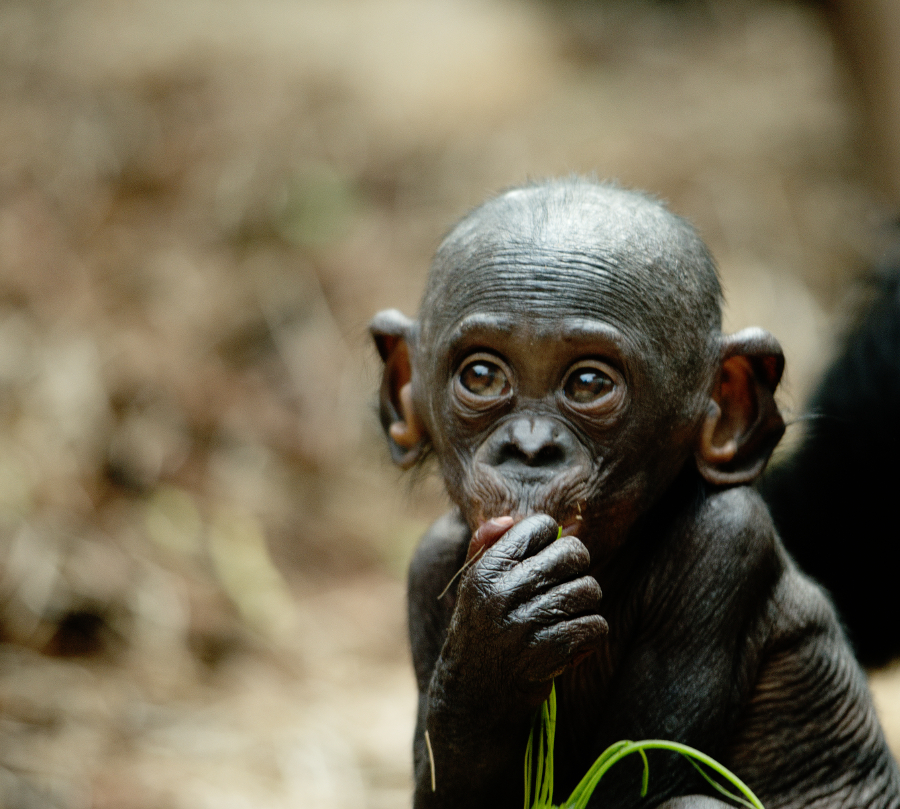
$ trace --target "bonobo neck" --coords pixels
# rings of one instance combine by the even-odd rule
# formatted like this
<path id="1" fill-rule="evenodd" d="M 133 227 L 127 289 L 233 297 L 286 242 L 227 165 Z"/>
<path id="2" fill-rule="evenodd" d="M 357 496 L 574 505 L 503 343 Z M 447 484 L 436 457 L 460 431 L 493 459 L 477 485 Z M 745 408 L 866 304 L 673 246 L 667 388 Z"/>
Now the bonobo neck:
<path id="1" fill-rule="evenodd" d="M 680 524 L 698 511 L 709 493 L 705 483 L 692 463 L 687 463 L 660 498 L 647 509 L 625 532 L 624 537 L 616 544 L 616 549 L 604 559 L 600 554 L 592 559 L 591 573 L 600 580 L 608 580 L 612 577 L 622 580 L 627 579 L 634 566 L 652 554 L 672 535 L 672 527 Z"/>

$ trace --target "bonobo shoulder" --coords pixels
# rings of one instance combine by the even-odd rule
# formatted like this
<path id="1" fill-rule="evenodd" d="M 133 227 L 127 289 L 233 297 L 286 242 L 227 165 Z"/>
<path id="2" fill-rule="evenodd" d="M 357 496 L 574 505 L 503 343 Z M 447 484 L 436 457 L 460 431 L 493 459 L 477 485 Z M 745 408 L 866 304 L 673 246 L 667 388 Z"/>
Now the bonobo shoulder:
<path id="1" fill-rule="evenodd" d="M 788 563 L 767 508 L 758 493 L 747 485 L 714 491 L 703 498 L 676 529 L 676 535 L 668 553 L 662 554 L 664 568 L 674 565 L 693 571 L 687 578 L 714 573 L 724 582 L 760 577 L 772 581 L 782 573 Z"/>
<path id="2" fill-rule="evenodd" d="M 455 594 L 451 591 L 442 596 L 443 591 L 463 563 L 470 532 L 458 512 L 454 511 L 438 519 L 423 536 L 411 562 L 408 579 L 408 627 L 414 667 L 420 692 L 427 690 L 428 683 L 437 661 L 455 604 Z"/>
<path id="3" fill-rule="evenodd" d="M 768 508 L 756 490 L 748 486 L 738 486 L 715 491 L 704 499 L 697 515 L 697 526 L 699 530 L 728 531 L 739 533 L 751 532 L 775 542 L 775 529 Z"/>
<path id="4" fill-rule="evenodd" d="M 422 537 L 411 561 L 408 573 L 410 596 L 431 597 L 436 598 L 463 563 L 471 532 L 458 510 L 454 509 L 436 520 Z"/>
<path id="5" fill-rule="evenodd" d="M 749 487 L 737 487 L 714 494 L 704 502 L 698 520 L 698 528 L 720 560 L 721 568 L 730 569 L 735 576 L 746 579 L 755 578 L 758 585 L 768 581 L 770 640 L 785 643 L 795 643 L 822 635 L 831 637 L 825 645 L 829 651 L 836 649 L 834 637 L 840 634 L 839 623 L 830 600 L 821 587 L 801 572 L 785 550 L 777 533 L 768 508 L 756 490 Z"/>
<path id="6" fill-rule="evenodd" d="M 766 507 L 754 489 L 744 486 L 710 492 L 685 509 L 666 535 L 660 548 L 647 567 L 646 590 L 642 592 L 644 614 L 662 621 L 673 621 L 675 616 L 683 616 L 688 625 L 726 626 L 730 617 L 742 613 L 745 621 L 751 613 L 756 621 L 784 575 L 790 563 L 781 546 Z"/>

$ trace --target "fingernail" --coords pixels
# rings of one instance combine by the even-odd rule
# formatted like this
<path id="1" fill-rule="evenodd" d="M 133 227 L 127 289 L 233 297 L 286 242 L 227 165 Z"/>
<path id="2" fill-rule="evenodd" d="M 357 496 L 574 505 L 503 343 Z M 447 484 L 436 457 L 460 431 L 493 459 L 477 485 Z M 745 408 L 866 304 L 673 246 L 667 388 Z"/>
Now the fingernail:
<path id="1" fill-rule="evenodd" d="M 492 518 L 488 521 L 492 524 L 498 527 L 508 527 L 512 525 L 514 521 L 511 516 L 501 516 L 499 517 Z"/>

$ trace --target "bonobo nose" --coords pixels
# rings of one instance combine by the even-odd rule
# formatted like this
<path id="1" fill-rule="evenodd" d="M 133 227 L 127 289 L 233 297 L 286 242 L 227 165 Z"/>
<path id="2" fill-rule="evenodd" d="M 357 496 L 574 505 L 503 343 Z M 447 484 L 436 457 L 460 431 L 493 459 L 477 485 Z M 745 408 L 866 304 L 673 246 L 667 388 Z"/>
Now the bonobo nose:
<path id="1" fill-rule="evenodd" d="M 512 469 L 519 467 L 531 469 L 552 469 L 565 465 L 571 461 L 575 452 L 575 440 L 571 433 L 556 421 L 548 418 L 530 417 L 515 418 L 500 427 L 488 440 L 485 449 L 484 461 L 490 465 Z"/>

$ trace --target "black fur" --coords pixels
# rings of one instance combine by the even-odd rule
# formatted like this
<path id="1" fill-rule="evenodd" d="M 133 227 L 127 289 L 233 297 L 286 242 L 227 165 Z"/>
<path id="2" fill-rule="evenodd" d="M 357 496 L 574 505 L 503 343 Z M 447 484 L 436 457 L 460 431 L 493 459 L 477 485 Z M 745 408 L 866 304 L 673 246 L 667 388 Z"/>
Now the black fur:
<path id="1" fill-rule="evenodd" d="M 842 348 L 822 379 L 807 408 L 809 420 L 807 435 L 797 452 L 767 473 L 760 486 L 785 544 L 801 567 L 831 593 L 859 660 L 867 666 L 881 665 L 900 653 L 900 628 L 893 622 L 900 614 L 900 531 L 897 507 L 900 496 L 900 258 L 888 263 L 872 282 L 874 298 L 844 341 Z"/>

